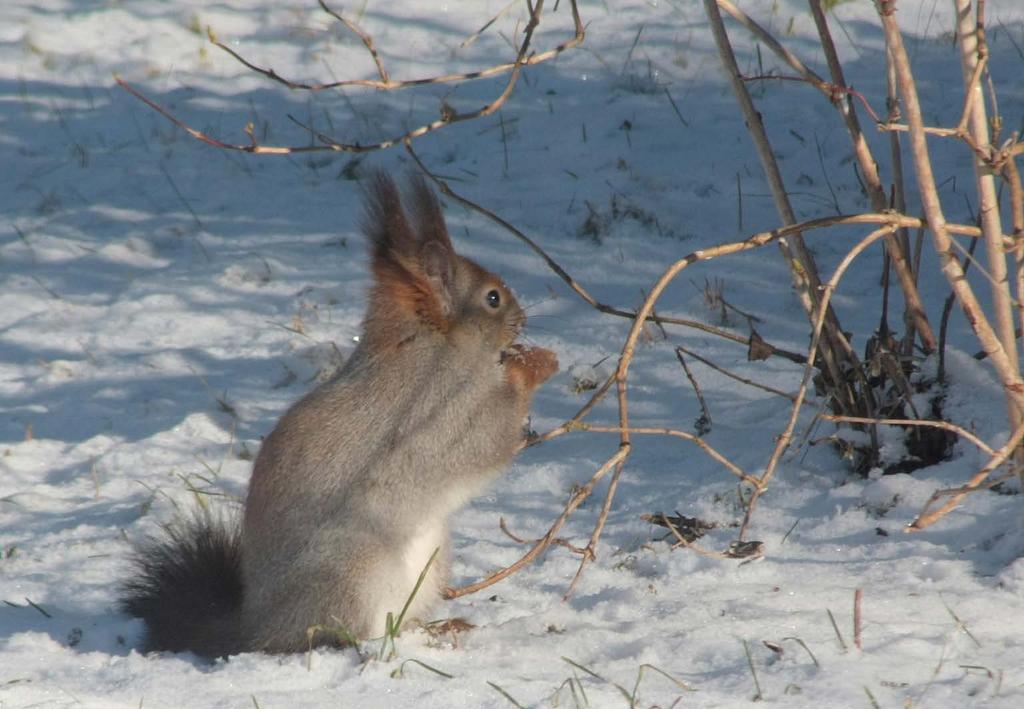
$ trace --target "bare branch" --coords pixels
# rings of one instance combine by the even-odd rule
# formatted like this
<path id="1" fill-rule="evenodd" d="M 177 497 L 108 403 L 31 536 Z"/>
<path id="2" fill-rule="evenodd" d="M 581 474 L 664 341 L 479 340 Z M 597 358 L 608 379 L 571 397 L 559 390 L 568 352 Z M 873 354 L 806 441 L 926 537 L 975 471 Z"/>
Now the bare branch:
<path id="1" fill-rule="evenodd" d="M 995 330 L 1006 357 L 1008 367 L 1020 377 L 1016 343 L 1014 310 L 1008 276 L 1007 262 L 1002 240 L 1002 225 L 994 175 L 975 150 L 974 171 L 979 200 L 979 213 L 989 268 Z M 963 115 L 957 130 L 965 137 L 969 135 L 973 144 L 979 146 L 985 154 L 991 152 L 988 118 L 980 81 L 988 59 L 988 49 L 983 29 L 980 4 L 978 23 L 973 23 L 970 12 L 972 0 L 954 0 L 958 20 L 957 27 L 965 92 Z M 1010 427 L 1015 429 L 1024 418 L 1024 403 L 1007 397 Z"/>
<path id="2" fill-rule="evenodd" d="M 423 84 L 465 80 L 509 73 L 509 78 L 502 92 L 493 100 L 478 110 L 460 114 L 444 106 L 441 118 L 392 138 L 369 144 L 343 142 L 289 116 L 291 120 L 309 132 L 320 143 L 306 146 L 282 146 L 262 145 L 256 140 L 253 125 L 247 125 L 245 131 L 251 141 L 247 144 L 229 143 L 208 135 L 192 127 L 118 77 L 114 78 L 120 86 L 196 139 L 218 148 L 255 154 L 274 155 L 325 151 L 332 152 L 362 153 L 386 149 L 453 124 L 481 118 L 492 114 L 503 106 L 513 91 L 523 67 L 545 61 L 582 42 L 585 30 L 577 10 L 575 0 L 571 2 L 576 30 L 575 36 L 555 49 L 539 54 L 529 54 L 534 32 L 539 23 L 544 0 L 538 0 L 533 8 L 514 62 L 478 72 L 402 82 L 359 80 L 329 84 L 303 84 L 284 79 L 271 69 L 266 69 L 250 63 L 211 35 L 211 41 L 234 57 L 248 68 L 290 88 L 317 91 L 349 84 L 355 84 L 383 89 L 394 89 Z M 367 36 L 364 42 L 375 58 L 379 59 L 372 49 L 372 39 Z M 363 38 L 364 33 L 357 29 L 353 30 Z M 383 66 L 378 64 L 379 70 L 384 71 Z"/>
<path id="3" fill-rule="evenodd" d="M 923 349 L 928 353 L 934 351 L 937 344 L 936 337 L 928 320 L 913 272 L 908 262 L 909 254 L 906 248 L 906 238 L 904 229 L 900 238 L 895 234 L 886 237 L 886 252 L 899 281 L 904 298 L 904 311 L 908 327 L 915 328 L 920 336 Z M 867 188 L 873 209 L 879 211 L 896 206 L 890 204 L 881 181 L 877 165 L 861 129 L 859 120 L 853 106 L 841 95 L 834 95 L 832 102 L 842 116 L 853 146 L 855 155 Z M 810 0 L 811 9 L 833 81 L 838 86 L 846 88 L 846 79 L 828 25 L 827 19 L 820 0 Z M 862 96 L 862 102 L 877 123 L 877 117 Z M 851 90 L 847 95 L 859 95 Z"/>
<path id="4" fill-rule="evenodd" d="M 797 221 L 789 200 L 776 159 L 770 145 L 762 120 L 744 83 L 727 33 L 716 0 L 704 0 L 705 10 L 725 72 L 744 117 L 747 128 L 759 158 L 777 210 L 783 223 L 789 226 Z M 864 413 L 855 393 L 843 378 L 843 371 L 860 372 L 860 367 L 855 354 L 843 334 L 834 313 L 829 310 L 826 331 L 828 345 L 821 348 L 823 370 L 833 386 L 834 404 L 841 412 L 852 414 Z M 784 240 L 778 242 L 782 254 L 788 265 L 793 284 L 808 318 L 812 318 L 817 305 L 819 281 L 818 271 L 812 255 L 805 247 L 801 233 L 797 231 Z M 865 396 L 870 397 L 870 390 L 865 388 Z"/>
<path id="5" fill-rule="evenodd" d="M 862 132 L 855 112 L 846 97 L 857 97 L 877 125 L 882 122 L 862 94 L 848 87 L 828 27 L 827 21 L 819 0 L 811 0 L 810 5 L 833 80 L 829 83 L 807 67 L 802 61 L 775 39 L 773 35 L 728 0 L 716 0 L 718 5 L 769 47 L 778 56 L 798 73 L 799 77 L 766 77 L 806 82 L 814 86 L 836 107 L 843 119 L 853 145 L 855 157 L 867 184 L 867 191 L 874 210 L 881 211 L 889 207 L 875 161 Z M 935 350 L 936 340 L 926 315 L 907 256 L 894 237 L 887 238 L 887 247 L 904 294 L 906 311 L 912 324 L 920 333 L 924 350 L 929 351 Z"/>
<path id="6" fill-rule="evenodd" d="M 880 15 L 890 56 L 894 64 L 901 94 L 904 101 L 910 133 L 911 150 L 917 175 L 917 181 L 925 214 L 941 263 L 941 267 L 978 339 L 991 359 L 1008 397 L 1018 407 L 1024 406 L 1024 382 L 985 315 L 963 272 L 963 268 L 955 255 L 936 187 L 925 137 L 923 119 L 909 60 L 893 13 L 894 9 L 888 0 L 876 0 L 876 6 Z"/>
<path id="7" fill-rule="evenodd" d="M 363 42 L 375 63 L 380 79 L 352 79 L 321 83 L 309 83 L 296 81 L 283 77 L 273 70 L 252 63 L 210 34 L 210 41 L 247 68 L 291 89 L 315 92 L 352 86 L 385 90 L 395 90 L 432 84 L 449 83 L 487 78 L 518 70 L 517 66 L 532 66 L 552 59 L 567 50 L 580 45 L 585 37 L 585 28 L 578 11 L 577 0 L 569 0 L 574 23 L 574 34 L 572 38 L 549 50 L 527 56 L 523 55 L 523 60 L 504 63 L 476 71 L 405 80 L 394 80 L 389 77 L 376 51 L 372 37 L 355 24 L 327 6 L 322 0 L 318 0 L 323 10 L 341 22 Z M 543 4 L 542 0 L 531 11 L 530 22 L 538 21 Z"/>

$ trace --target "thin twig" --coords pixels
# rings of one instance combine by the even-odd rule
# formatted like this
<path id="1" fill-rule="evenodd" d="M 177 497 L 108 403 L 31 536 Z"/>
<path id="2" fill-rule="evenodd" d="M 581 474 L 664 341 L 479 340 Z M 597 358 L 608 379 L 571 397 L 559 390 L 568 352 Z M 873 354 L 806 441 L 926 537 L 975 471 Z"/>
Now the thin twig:
<path id="1" fill-rule="evenodd" d="M 990 456 L 995 455 L 995 451 L 987 444 L 974 434 L 960 426 L 944 421 L 920 419 L 904 419 L 878 418 L 870 419 L 859 417 L 851 417 L 821 413 L 818 418 L 838 423 L 853 423 L 902 426 L 912 426 L 936 428 L 950 431 L 967 440 Z"/>
<path id="2" fill-rule="evenodd" d="M 802 83 L 806 83 L 816 87 L 828 98 L 834 102 L 845 96 L 856 98 L 862 103 L 865 109 L 876 122 L 882 122 L 861 92 L 843 85 L 821 80 L 811 71 L 808 76 L 791 76 L 772 73 L 753 75 L 739 75 L 744 82 L 767 81 L 782 81 Z M 716 0 L 721 8 L 726 0 Z"/>
<path id="3" fill-rule="evenodd" d="M 374 62 L 381 80 L 383 83 L 390 83 L 389 76 L 376 50 L 372 37 L 354 23 L 348 20 L 332 9 L 322 0 L 318 0 L 320 7 L 327 13 L 342 23 L 353 33 L 357 35 L 366 48 Z M 215 42 L 211 36 L 211 41 L 237 58 L 241 59 L 225 46 Z"/>
<path id="4" fill-rule="evenodd" d="M 578 423 L 590 413 L 593 409 L 607 394 L 615 380 L 614 372 L 595 392 L 587 403 L 571 418 L 562 424 L 528 441 L 523 445 L 526 447 L 550 440 L 570 432 L 575 429 Z"/>
<path id="5" fill-rule="evenodd" d="M 699 435 L 703 436 L 711 430 L 712 424 L 712 420 L 711 415 L 698 383 L 686 362 L 681 349 L 677 347 L 675 351 L 678 360 L 682 366 L 686 375 L 692 386 L 697 398 L 702 411 L 702 416 L 698 421 L 696 427 Z"/>
<path id="6" fill-rule="evenodd" d="M 677 346 L 676 349 L 695 359 L 730 378 L 747 385 L 788 399 L 792 402 L 795 398 L 795 395 L 787 393 L 769 386 L 742 377 L 716 364 L 710 360 L 682 346 Z"/>
<path id="7" fill-rule="evenodd" d="M 511 539 L 519 544 L 530 545 L 538 543 L 539 539 L 531 541 L 523 539 L 509 530 L 503 516 L 499 520 L 499 526 L 502 532 Z M 575 546 L 565 539 L 560 537 L 551 540 L 550 544 L 564 547 L 575 553 L 581 554 L 585 552 L 585 549 Z"/>
<path id="8" fill-rule="evenodd" d="M 1024 423 L 1021 423 L 1004 445 L 998 449 L 986 464 L 964 485 L 960 487 L 940 490 L 935 492 L 925 505 L 922 511 L 914 521 L 904 529 L 905 533 L 920 531 L 930 526 L 954 509 L 966 495 L 980 489 L 990 474 L 1004 463 L 1011 455 L 1024 438 Z M 943 497 L 951 497 L 948 501 L 939 508 L 934 510 L 930 508 Z"/>
<path id="9" fill-rule="evenodd" d="M 658 435 L 676 437 L 694 443 L 710 457 L 722 465 L 742 481 L 756 487 L 759 483 L 758 478 L 748 474 L 732 461 L 701 438 L 687 432 L 674 429 L 657 427 L 631 427 L 627 429 L 621 427 L 580 423 L 573 426 L 574 430 L 604 433 L 626 433 L 640 435 Z"/>
<path id="10" fill-rule="evenodd" d="M 597 470 L 587 483 L 574 493 L 560 515 L 551 526 L 546 534 L 538 540 L 525 555 L 512 564 L 493 573 L 484 579 L 461 587 L 447 589 L 444 594 L 447 599 L 456 598 L 478 591 L 506 578 L 528 564 L 547 548 L 553 541 L 557 534 L 568 518 L 591 493 L 596 485 L 612 467 L 623 461 L 629 454 L 630 446 L 620 446 L 616 452 Z"/>
<path id="11" fill-rule="evenodd" d="M 596 548 L 610 512 L 612 502 L 616 494 L 619 480 L 624 469 L 625 457 L 614 464 L 614 468 L 597 521 L 583 554 L 576 573 L 563 596 L 563 601 L 567 600 L 573 593 L 588 563 L 596 558 Z M 631 446 L 629 430 L 625 430 L 627 421 L 627 411 L 621 395 L 621 381 L 620 384 L 620 420 L 623 424 L 623 429 L 620 433 L 620 450 Z"/>

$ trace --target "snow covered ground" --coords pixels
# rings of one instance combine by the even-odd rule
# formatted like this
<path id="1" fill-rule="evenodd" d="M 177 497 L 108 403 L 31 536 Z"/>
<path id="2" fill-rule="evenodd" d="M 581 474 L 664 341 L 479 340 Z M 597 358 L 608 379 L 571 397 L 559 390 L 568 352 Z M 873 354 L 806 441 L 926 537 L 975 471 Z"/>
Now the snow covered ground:
<path id="1" fill-rule="evenodd" d="M 801 445 L 789 454 L 755 516 L 752 537 L 766 543 L 766 558 L 747 565 L 671 549 L 639 515 L 675 511 L 721 523 L 701 543 L 725 549 L 740 515 L 734 478 L 691 445 L 655 436 L 636 441 L 598 552 L 569 601 L 561 600 L 579 560 L 561 547 L 499 585 L 444 605 L 443 613 L 478 625 L 456 644 L 416 631 L 401 636 L 395 660 L 363 662 L 353 650 L 280 657 L 244 655 L 210 665 L 188 655 L 140 655 L 140 623 L 117 612 L 114 598 L 130 544 L 203 496 L 228 504 L 244 495 L 252 455 L 283 409 L 339 364 L 357 336 L 367 282 L 356 178 L 375 168 L 409 169 L 405 153 L 260 157 L 217 150 L 193 140 L 114 85 L 115 72 L 213 136 L 239 143 L 250 120 L 264 143 L 303 145 L 310 139 L 287 115 L 351 142 L 374 142 L 435 119 L 441 99 L 466 112 L 498 95 L 504 78 L 398 92 L 293 93 L 248 71 L 205 40 L 205 26 L 252 60 L 303 81 L 373 76 L 364 47 L 310 1 L 209 3 L 192 0 L 6 0 L 0 8 L 0 604 L 0 707 L 394 707 L 561 706 L 626 706 L 637 682 L 636 705 L 734 707 L 756 697 L 787 706 L 1023 706 L 1024 697 L 1024 533 L 1019 495 L 978 494 L 934 528 L 914 536 L 900 533 L 935 488 L 962 482 L 983 460 L 974 447 L 958 443 L 952 460 L 913 474 L 861 479 L 829 447 Z M 718 61 L 700 2 L 583 2 L 586 45 L 527 71 L 501 114 L 445 129 L 415 142 L 425 162 L 461 192 L 524 229 L 603 302 L 635 308 L 666 264 L 688 252 L 778 225 L 766 185 Z M 529 340 L 557 351 L 564 369 L 537 397 L 531 425 L 541 432 L 570 417 L 586 398 L 573 390 L 573 373 L 611 370 L 630 323 L 592 311 L 509 233 L 452 203 L 446 211 L 457 249 L 503 275 L 529 307 Z M 502 480 L 454 518 L 454 584 L 468 583 L 517 558 L 524 549 L 498 531 L 499 516 L 521 537 L 542 535 L 577 485 L 616 448 L 616 436 L 578 432 L 526 451 Z M 522 7 L 514 7 L 467 48 L 459 45 L 504 6 L 504 1 L 405 2 L 365 4 L 361 18 L 396 78 L 465 71 L 507 60 Z M 835 111 L 807 85 L 777 81 L 754 87 L 800 219 L 866 209 Z M 728 301 L 762 319 L 760 334 L 782 348 L 803 351 L 808 329 L 777 251 L 773 247 L 696 267 L 671 285 L 658 312 L 718 323 L 702 302 L 704 279 L 720 279 Z M 783 359 L 748 364 L 742 346 L 676 327 L 644 344 L 632 367 L 632 422 L 690 430 L 700 410 L 672 350 L 680 343 L 746 376 L 790 391 L 801 371 Z M 708 440 L 750 471 L 765 465 L 789 403 L 694 364 L 714 421 Z M 950 38 L 952 7 L 946 0 L 899 0 L 899 11 L 930 124 L 951 125 L 960 112 L 960 67 Z M 958 314 L 951 324 L 948 416 L 992 442 L 1006 437 L 1002 395 Z M 1007 130 L 1020 130 L 1024 116 L 1024 4 L 995 0 L 987 5 L 994 73 Z M 831 14 L 850 82 L 883 110 L 882 35 L 869 2 L 853 0 Z M 835 300 L 843 325 L 863 339 L 877 319 L 879 258 L 865 257 L 844 282 Z M 812 18 L 799 0 L 742 4 L 816 67 Z M 963 146 L 936 141 L 936 171 L 951 220 L 965 222 L 976 199 Z M 862 231 L 851 229 L 808 237 L 826 274 Z M 534 46 L 547 49 L 572 35 L 566 1 L 541 24 Z M 731 22 L 731 35 L 751 73 L 779 66 Z M 562 531 L 577 544 L 592 530 L 604 492 L 601 488 Z M 863 589 L 863 649 L 852 647 L 852 600 Z M 947 285 L 930 274 L 922 287 L 935 319 Z M 616 422 L 611 400 L 590 416 L 593 422 Z M 871 134 L 876 156 L 888 155 L 885 138 Z"/>

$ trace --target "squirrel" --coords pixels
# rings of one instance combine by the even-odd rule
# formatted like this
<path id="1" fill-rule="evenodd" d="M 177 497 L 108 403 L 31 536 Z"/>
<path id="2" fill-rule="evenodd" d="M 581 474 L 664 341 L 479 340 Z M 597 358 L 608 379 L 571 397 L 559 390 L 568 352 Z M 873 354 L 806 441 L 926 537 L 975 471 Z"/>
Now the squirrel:
<path id="1" fill-rule="evenodd" d="M 404 618 L 426 620 L 447 587 L 449 560 L 448 518 L 503 470 L 523 444 L 525 421 L 534 391 L 559 369 L 555 353 L 515 342 L 526 322 L 525 313 L 502 279 L 454 251 L 437 198 L 422 177 L 412 177 L 404 199 L 391 177 L 377 172 L 366 191 L 363 230 L 369 242 L 372 282 L 359 342 L 338 374 L 290 407 L 263 442 L 254 465 L 240 523 L 203 512 L 168 524 L 162 537 L 149 539 L 137 547 L 132 558 L 134 574 L 120 586 L 120 608 L 145 622 L 145 651 L 190 651 L 210 659 L 250 651 L 285 653 L 383 635 L 389 612 L 397 619 L 425 568 L 425 577 Z"/>

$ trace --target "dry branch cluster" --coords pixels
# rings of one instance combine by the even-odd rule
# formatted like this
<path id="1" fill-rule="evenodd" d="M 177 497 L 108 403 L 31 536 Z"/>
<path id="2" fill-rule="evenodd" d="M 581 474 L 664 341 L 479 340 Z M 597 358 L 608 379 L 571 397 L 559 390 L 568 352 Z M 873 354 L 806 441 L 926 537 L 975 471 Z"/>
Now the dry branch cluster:
<path id="1" fill-rule="evenodd" d="M 1024 203 L 1016 159 L 1024 150 L 1017 133 L 1003 138 L 998 115 L 988 116 L 988 108 L 996 106 L 984 25 L 985 0 L 955 0 L 959 21 L 956 29 L 963 73 L 963 116 L 954 128 L 924 125 L 915 83 L 895 13 L 897 0 L 875 0 L 886 41 L 887 115 L 882 120 L 846 82 L 821 0 L 808 0 L 830 76 L 826 81 L 729 0 L 703 0 L 721 58 L 767 178 L 783 227 L 690 253 L 671 264 L 649 288 L 641 306 L 634 311 L 600 302 L 524 233 L 489 210 L 462 197 L 427 169 L 412 147 L 413 139 L 454 123 L 490 115 L 508 100 L 524 67 L 546 61 L 584 41 L 584 27 L 574 0 L 570 1 L 575 35 L 554 48 L 537 54 L 530 48 L 535 30 L 542 18 L 543 0 L 527 1 L 528 18 L 513 60 L 471 73 L 401 81 L 389 76 L 368 34 L 320 1 L 321 8 L 359 37 L 375 64 L 379 78 L 312 84 L 296 82 L 249 61 L 210 35 L 212 42 L 253 71 L 295 90 L 319 91 L 351 85 L 387 91 L 431 83 L 454 82 L 508 74 L 507 82 L 496 98 L 477 111 L 460 115 L 444 105 L 438 120 L 372 145 L 346 143 L 304 125 L 315 142 L 307 146 L 272 146 L 259 143 L 250 125 L 248 144 L 230 144 L 198 131 L 119 79 L 121 86 L 197 139 L 219 148 L 264 155 L 322 150 L 356 152 L 384 149 L 400 143 L 444 194 L 508 229 L 539 256 L 583 300 L 601 313 L 632 320 L 615 372 L 600 385 L 572 419 L 530 441 L 533 445 L 577 430 L 619 435 L 619 447 L 572 496 L 544 535 L 531 542 L 506 534 L 531 547 L 517 562 L 476 583 L 449 592 L 452 597 L 471 593 L 501 580 L 532 561 L 553 543 L 580 555 L 580 566 L 566 594 L 570 594 L 594 555 L 636 436 L 669 436 L 692 443 L 731 473 L 746 492 L 745 513 L 735 547 L 723 556 L 759 555 L 763 548 L 746 540 L 755 509 L 792 442 L 802 406 L 813 391 L 831 411 L 821 418 L 865 430 L 874 444 L 861 451 L 865 468 L 878 464 L 877 426 L 886 425 L 956 436 L 975 444 L 990 460 L 962 487 L 937 491 L 908 530 L 924 529 L 945 515 L 967 494 L 991 484 L 991 473 L 1018 454 L 1024 435 L 1024 386 L 1017 357 L 1015 320 L 1024 325 L 1024 249 Z M 791 411 L 762 470 L 744 470 L 698 435 L 675 429 L 631 426 L 628 373 L 646 323 L 694 328 L 747 345 L 751 359 L 781 356 L 804 366 L 800 387 L 795 394 L 773 391 L 792 401 Z M 776 77 L 808 83 L 834 106 L 848 134 L 872 212 L 797 222 L 767 135 L 736 60 L 722 16 L 722 10 L 749 31 L 795 73 Z M 789 352 L 768 344 L 752 329 L 747 337 L 697 321 L 657 314 L 654 307 L 667 286 L 691 265 L 757 248 L 776 243 L 787 263 L 813 335 L 806 354 Z M 942 273 L 1004 387 L 1011 436 L 997 449 L 969 432 L 913 407 L 911 377 L 925 356 L 942 356 L 947 307 L 936 330 L 917 288 L 926 233 L 938 255 Z M 880 323 L 865 361 L 857 356 L 829 303 L 849 265 L 876 241 L 884 245 L 885 298 Z M 977 224 L 947 223 L 931 169 L 926 135 L 961 141 L 975 169 L 980 217 Z M 823 280 L 803 237 L 813 231 L 860 223 L 872 228 L 846 255 L 830 277 Z M 584 547 L 556 536 L 568 519 L 607 476 L 608 484 L 595 526 Z M 890 136 L 889 181 L 886 185 L 861 127 L 857 100 L 865 106 L 876 127 Z M 965 275 L 978 242 L 985 246 L 986 266 L 978 267 L 991 285 L 992 312 L 985 312 Z M 618 425 L 597 425 L 585 420 L 614 388 L 618 403 Z M 887 316 L 890 275 L 903 300 L 903 334 L 892 331 Z M 907 214 L 903 174 L 913 169 L 923 215 Z M 668 517 L 655 516 L 683 545 L 705 554 Z M 1008 233 L 1002 224 L 997 181 L 1003 181 L 1012 224 Z M 910 166 L 903 166 L 901 136 L 909 137 Z M 682 347 L 676 353 L 687 372 L 685 357 L 702 358 Z M 971 249 L 960 248 L 955 236 L 971 239 Z"/>
<path id="2" fill-rule="evenodd" d="M 991 459 L 964 487 L 938 491 L 909 529 L 924 529 L 952 509 L 964 495 L 985 483 L 990 473 L 1010 456 L 1024 437 L 1021 425 L 1021 376 L 1018 363 L 1014 319 L 1024 319 L 1020 305 L 1024 290 L 1021 246 L 1024 230 L 1021 184 L 1013 158 L 1024 150 L 1017 134 L 1001 140 L 999 116 L 988 119 L 983 83 L 988 69 L 984 0 L 954 0 L 958 19 L 956 30 L 962 68 L 964 96 L 961 120 L 954 128 L 924 126 L 911 66 L 896 19 L 897 0 L 877 0 L 876 6 L 886 38 L 887 120 L 875 124 L 890 135 L 892 181 L 888 190 L 882 185 L 878 165 L 861 130 L 853 97 L 857 94 L 847 86 L 820 0 L 808 0 L 832 81 L 821 79 L 766 30 L 727 0 L 704 0 L 721 54 L 785 223 L 793 219 L 767 137 L 738 70 L 719 10 L 723 10 L 755 35 L 804 81 L 817 88 L 838 110 L 848 132 L 871 205 L 877 212 L 901 213 L 906 210 L 900 133 L 909 134 L 909 151 L 924 215 L 915 246 L 911 248 L 905 226 L 884 231 L 887 277 L 891 267 L 903 296 L 905 333 L 901 343 L 895 340 L 884 311 L 874 341 L 887 373 L 899 389 L 909 394 L 906 374 L 913 372 L 915 348 L 925 355 L 942 354 L 946 312 L 937 338 L 917 289 L 922 235 L 929 233 L 944 276 L 1005 389 L 1011 434 L 1009 443 L 998 451 L 986 450 Z M 926 134 L 962 140 L 974 165 L 980 216 L 977 233 L 946 222 L 931 166 Z M 844 392 L 827 385 L 834 421 L 868 426 L 870 432 L 877 423 L 948 430 L 972 440 L 964 431 L 941 421 L 929 421 L 928 412 L 917 412 L 905 394 L 900 409 L 913 414 L 912 423 L 878 410 L 870 388 L 859 388 L 852 407 Z M 816 292 L 827 296 L 834 284 L 818 290 L 810 277 L 805 307 L 816 327 L 825 330 L 817 356 L 827 363 L 837 359 L 841 368 L 863 380 L 865 369 L 856 359 L 824 302 L 814 303 Z M 974 258 L 953 239 L 953 234 L 965 234 L 985 243 L 987 259 L 984 269 L 992 290 L 992 312 L 986 314 L 965 274 Z M 1004 233 L 996 187 L 998 177 L 1006 183 L 1013 233 Z M 790 264 L 799 289 L 804 272 L 815 271 L 813 263 L 799 257 L 801 246 Z M 776 452 L 788 445 L 800 403 L 798 399 Z M 997 106 L 994 84 L 988 80 L 990 105 Z M 1013 279 L 1007 263 L 1011 253 L 1014 260 Z M 774 455 L 764 475 L 770 478 Z M 935 510 L 935 503 L 950 498 Z"/>

